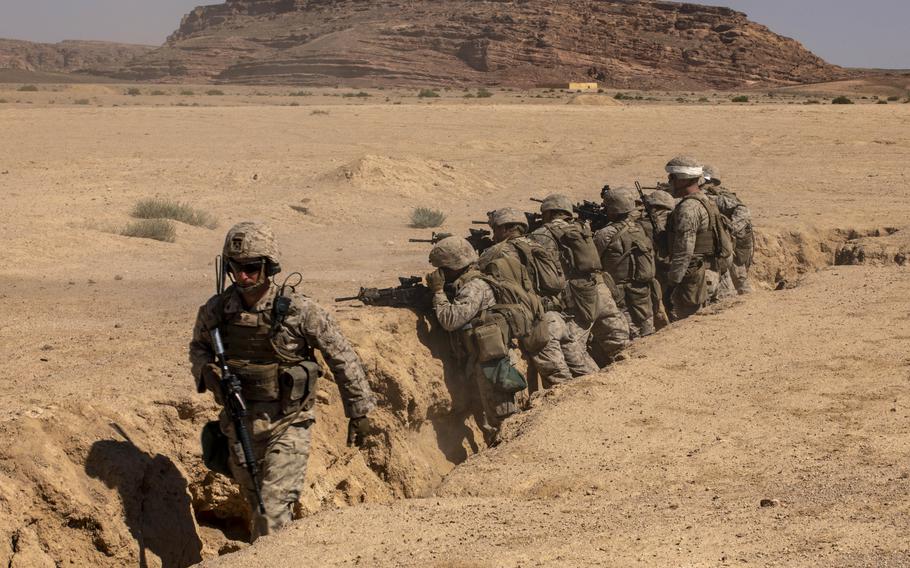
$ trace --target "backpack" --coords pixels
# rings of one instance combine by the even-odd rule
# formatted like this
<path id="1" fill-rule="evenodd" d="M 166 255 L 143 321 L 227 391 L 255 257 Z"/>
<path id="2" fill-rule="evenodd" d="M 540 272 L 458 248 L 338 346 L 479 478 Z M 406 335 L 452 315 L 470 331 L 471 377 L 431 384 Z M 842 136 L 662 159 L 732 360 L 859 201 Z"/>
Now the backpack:
<path id="1" fill-rule="evenodd" d="M 548 342 L 548 332 L 544 318 L 544 309 L 540 299 L 534 292 L 527 269 L 514 257 L 502 256 L 486 264 L 480 277 L 486 282 L 492 290 L 496 301 L 495 305 L 488 309 L 484 319 L 493 319 L 503 331 L 503 336 L 516 339 L 524 351 L 537 354 Z"/>
<path id="2" fill-rule="evenodd" d="M 728 272 L 733 265 L 735 251 L 731 234 L 731 221 L 721 214 L 715 202 L 706 195 L 702 193 L 690 197 L 700 202 L 708 212 L 714 243 L 714 255 L 712 260 L 711 269 L 721 274 Z"/>
<path id="3" fill-rule="evenodd" d="M 603 256 L 603 263 L 607 271 L 620 283 L 631 283 L 641 285 L 647 284 L 656 277 L 654 244 L 640 224 L 635 219 L 627 219 L 622 221 L 619 230 L 613 237 Z"/>
<path id="4" fill-rule="evenodd" d="M 532 291 L 541 297 L 556 297 L 563 293 L 567 284 L 559 259 L 554 257 L 545 247 L 531 239 L 514 239 L 507 242 L 517 250 L 522 265 L 526 268 L 532 284 Z"/>
<path id="5" fill-rule="evenodd" d="M 587 276 L 602 269 L 601 260 L 594 242 L 592 232 L 586 225 L 576 222 L 570 222 L 566 224 L 555 225 L 551 223 L 545 226 L 558 245 L 562 259 L 566 265 L 572 267 L 572 271 L 578 275 Z"/>

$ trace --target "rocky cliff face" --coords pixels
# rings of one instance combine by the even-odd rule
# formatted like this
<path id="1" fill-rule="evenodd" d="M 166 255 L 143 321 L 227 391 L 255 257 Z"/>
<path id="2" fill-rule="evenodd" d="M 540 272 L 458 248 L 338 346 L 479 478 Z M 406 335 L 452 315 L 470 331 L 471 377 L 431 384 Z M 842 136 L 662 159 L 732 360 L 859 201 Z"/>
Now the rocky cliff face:
<path id="1" fill-rule="evenodd" d="M 149 46 L 94 41 L 63 41 L 55 44 L 39 43 L 16 40 L 0 39 L 0 69 L 12 69 L 24 71 L 34 71 L 64 73 L 75 72 L 112 72 L 123 67 L 137 57 L 148 53 L 156 48 Z"/>
<path id="2" fill-rule="evenodd" d="M 812 54 L 796 41 L 782 37 L 731 9 L 670 2 L 622 0 L 486 0 L 229 0 L 223 4 L 197 8 L 187 15 L 165 46 L 128 64 L 119 76 L 134 79 L 202 79 L 217 82 L 373 85 L 377 84 L 479 84 L 529 87 L 593 79 L 617 88 L 731 88 L 759 84 L 778 85 L 829 80 L 845 73 Z"/>

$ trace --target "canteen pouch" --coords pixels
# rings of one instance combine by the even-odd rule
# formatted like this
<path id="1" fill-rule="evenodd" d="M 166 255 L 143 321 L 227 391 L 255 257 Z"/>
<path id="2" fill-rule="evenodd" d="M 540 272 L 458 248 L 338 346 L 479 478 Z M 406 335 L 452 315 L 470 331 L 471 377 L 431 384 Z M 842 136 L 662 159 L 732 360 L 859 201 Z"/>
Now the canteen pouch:
<path id="1" fill-rule="evenodd" d="M 316 383 L 322 375 L 322 367 L 314 361 L 304 361 L 294 366 L 286 369 L 279 376 L 282 412 L 286 414 L 293 413 L 300 409 L 309 410 L 313 407 L 315 400 Z"/>
<path id="2" fill-rule="evenodd" d="M 267 402 L 273 402 L 279 400 L 279 386 L 278 381 L 279 367 L 277 363 L 262 364 L 245 362 L 227 361 L 230 367 L 240 380 L 244 399 L 248 401 Z"/>
<path id="3" fill-rule="evenodd" d="M 576 279 L 569 280 L 569 288 L 574 304 L 574 315 L 577 322 L 582 328 L 588 328 L 597 320 L 600 310 L 599 297 L 596 280 L 592 278 Z"/>
<path id="4" fill-rule="evenodd" d="M 474 328 L 473 332 L 477 358 L 478 362 L 483 363 L 500 359 L 508 355 L 508 350 L 505 339 L 503 336 L 503 325 L 495 320 L 500 318 L 493 317 L 494 321 Z"/>

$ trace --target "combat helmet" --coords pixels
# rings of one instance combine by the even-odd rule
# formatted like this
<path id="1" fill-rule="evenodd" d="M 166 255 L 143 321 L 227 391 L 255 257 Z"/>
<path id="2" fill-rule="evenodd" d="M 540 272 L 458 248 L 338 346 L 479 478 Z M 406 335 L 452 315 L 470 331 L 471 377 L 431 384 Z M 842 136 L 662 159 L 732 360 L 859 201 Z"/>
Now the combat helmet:
<path id="1" fill-rule="evenodd" d="M 714 167 L 705 163 L 704 168 L 703 176 L 707 183 L 708 182 L 719 184 L 721 183 L 720 174 L 718 170 Z"/>
<path id="2" fill-rule="evenodd" d="M 527 216 L 519 210 L 512 208 L 501 208 L 488 213 L 489 225 L 494 228 L 506 225 L 521 225 L 526 233 L 529 226 Z"/>
<path id="3" fill-rule="evenodd" d="M 541 212 L 554 211 L 560 211 L 572 214 L 574 210 L 574 205 L 571 199 L 567 196 L 563 194 L 549 194 L 542 202 L 540 208 Z"/>
<path id="4" fill-rule="evenodd" d="M 669 192 L 662 190 L 656 190 L 645 196 L 645 200 L 651 207 L 668 210 L 672 211 L 676 206 L 676 202 L 673 196 Z"/>
<path id="5" fill-rule="evenodd" d="M 226 262 L 233 262 L 239 264 L 247 263 L 261 259 L 266 261 L 266 274 L 271 277 L 281 271 L 279 254 L 276 237 L 270 227 L 263 223 L 251 221 L 243 221 L 230 228 L 225 238 L 222 255 Z"/>
<path id="6" fill-rule="evenodd" d="M 429 261 L 435 268 L 445 268 L 453 270 L 460 270 L 478 261 L 478 256 L 475 250 L 466 239 L 455 236 L 450 236 L 440 241 L 434 246 L 429 255 Z"/>
<path id="7" fill-rule="evenodd" d="M 665 168 L 666 172 L 678 179 L 699 179 L 703 176 L 704 170 L 703 166 L 694 158 L 689 156 L 677 156 L 668 162 Z"/>
<path id="8" fill-rule="evenodd" d="M 631 190 L 627 188 L 617 188 L 604 193 L 603 200 L 604 211 L 611 216 L 617 216 L 630 213 L 636 209 L 636 200 Z"/>

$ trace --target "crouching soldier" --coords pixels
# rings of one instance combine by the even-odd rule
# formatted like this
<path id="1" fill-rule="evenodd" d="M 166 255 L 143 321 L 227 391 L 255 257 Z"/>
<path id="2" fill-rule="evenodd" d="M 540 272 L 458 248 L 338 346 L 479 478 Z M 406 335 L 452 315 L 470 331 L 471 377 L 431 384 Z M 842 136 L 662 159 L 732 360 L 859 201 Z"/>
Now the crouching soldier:
<path id="1" fill-rule="evenodd" d="M 228 371 L 237 378 L 247 416 L 241 422 L 249 434 L 256 466 L 247 465 L 235 422 L 227 409 L 222 411 L 219 422 L 208 425 L 204 437 L 222 437 L 213 446 L 225 448 L 227 463 L 212 468 L 231 476 L 239 485 L 252 513 L 251 540 L 273 532 L 292 520 L 292 509 L 303 487 L 315 414 L 315 384 L 322 371 L 313 353 L 318 348 L 337 382 L 349 421 L 348 444 L 360 446 L 369 430 L 368 414 L 376 405 L 360 359 L 332 316 L 312 300 L 272 281 L 280 270 L 278 246 L 270 228 L 260 223 L 242 222 L 228 230 L 223 249 L 224 272 L 234 281 L 226 290 L 210 298 L 199 310 L 188 352 L 198 392 L 212 391 L 217 401 L 223 404 L 223 367 L 216 363 L 216 354 L 223 346 L 223 360 Z M 211 451 L 205 462 L 211 466 Z M 256 480 L 250 470 L 259 472 Z"/>
<path id="2" fill-rule="evenodd" d="M 540 332 L 546 342 L 545 327 L 535 323 L 535 316 L 522 304 L 521 291 L 508 283 L 480 272 L 477 267 L 478 255 L 467 241 L 458 237 L 449 237 L 437 243 L 430 253 L 429 261 L 437 270 L 428 274 L 425 279 L 433 294 L 433 311 L 442 328 L 450 333 L 455 354 L 464 369 L 465 377 L 476 387 L 483 411 L 482 424 L 487 444 L 495 444 L 502 421 L 519 410 L 515 395 L 527 387 L 525 379 L 511 364 L 509 348 L 516 335 L 526 335 L 525 346 L 538 351 L 541 347 Z M 529 336 L 535 324 L 538 338 L 532 341 Z M 512 329 L 515 324 L 525 326 L 523 330 Z"/>

